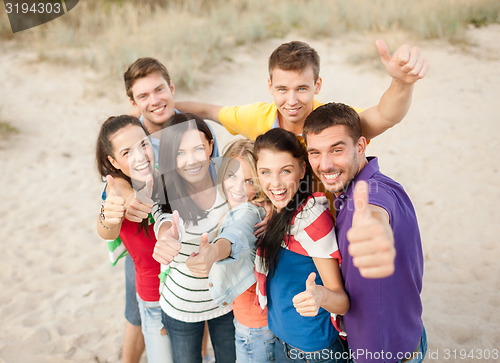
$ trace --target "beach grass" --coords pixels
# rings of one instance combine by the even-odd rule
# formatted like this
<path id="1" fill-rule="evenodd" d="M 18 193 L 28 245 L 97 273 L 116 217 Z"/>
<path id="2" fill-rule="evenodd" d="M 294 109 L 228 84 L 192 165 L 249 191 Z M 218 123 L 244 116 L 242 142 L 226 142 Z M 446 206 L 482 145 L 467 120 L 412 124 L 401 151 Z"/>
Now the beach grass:
<path id="1" fill-rule="evenodd" d="M 6 138 L 12 135 L 17 134 L 20 132 L 19 129 L 14 126 L 10 123 L 4 120 L 0 119 L 0 138 Z"/>
<path id="2" fill-rule="evenodd" d="M 0 16 L 0 38 L 9 39 L 17 44 L 35 49 L 42 61 L 87 64 L 115 79 L 121 77 L 128 64 L 142 56 L 156 57 L 166 64 L 175 77 L 176 87 L 192 90 L 196 84 L 211 67 L 225 60 L 231 59 L 231 51 L 234 47 L 266 39 L 283 37 L 290 33 L 309 38 L 336 38 L 349 33 L 364 34 L 370 32 L 385 33 L 402 31 L 417 39 L 443 39 L 453 42 L 466 42 L 465 31 L 468 26 L 481 26 L 500 21 L 500 0 L 428 0 L 412 1 L 390 0 L 308 0 L 277 0 L 270 2 L 266 0 L 149 0 L 138 2 L 127 0 L 88 0 L 80 3 L 69 13 L 51 22 L 13 35 L 5 15 Z"/>

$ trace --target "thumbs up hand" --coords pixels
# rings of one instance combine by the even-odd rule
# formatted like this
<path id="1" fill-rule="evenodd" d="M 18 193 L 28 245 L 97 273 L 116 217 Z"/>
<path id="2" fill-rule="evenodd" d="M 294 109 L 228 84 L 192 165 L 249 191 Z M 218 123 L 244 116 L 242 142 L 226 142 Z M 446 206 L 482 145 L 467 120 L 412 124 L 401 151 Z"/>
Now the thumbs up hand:
<path id="1" fill-rule="evenodd" d="M 153 257 L 159 263 L 167 265 L 171 263 L 178 254 L 182 246 L 179 240 L 179 224 L 180 224 L 178 211 L 174 211 L 172 215 L 172 221 L 170 227 L 165 231 L 161 229 L 162 225 L 160 228 L 160 230 L 158 238 L 154 248 Z"/>
<path id="2" fill-rule="evenodd" d="M 208 234 L 204 233 L 201 237 L 201 241 L 199 247 L 199 252 L 197 253 L 193 252 L 186 261 L 186 265 L 191 272 L 195 277 L 207 277 L 209 274 L 213 264 L 217 261 L 217 254 L 215 249 L 213 248 L 214 246 L 209 244 L 208 239 Z"/>
<path id="3" fill-rule="evenodd" d="M 128 204 L 125 216 L 129 221 L 140 223 L 143 219 L 147 218 L 152 209 L 154 203 L 151 198 L 152 194 L 153 186 L 153 177 L 150 173 L 146 179 L 146 183 L 145 187 L 135 193 L 133 197 Z"/>
<path id="4" fill-rule="evenodd" d="M 101 215 L 100 213 L 101 222 L 104 226 L 108 228 L 112 228 L 121 223 L 124 216 L 125 210 L 125 201 L 122 196 L 121 191 L 117 184 L 111 175 L 106 176 L 107 186 L 107 195 L 102 208 L 101 209 Z"/>
<path id="5" fill-rule="evenodd" d="M 394 263 L 396 252 L 394 246 L 394 239 L 391 227 L 389 223 L 389 215 L 383 208 L 368 204 L 368 184 L 364 181 L 360 181 L 356 184 L 353 195 L 353 199 L 355 208 L 351 229 L 347 232 L 347 238 L 350 242 L 348 250 L 353 259 L 353 263 L 359 270 L 362 276 L 368 278 L 381 278 L 386 277 L 394 273 L 395 268 Z"/>
<path id="6" fill-rule="evenodd" d="M 383 64 L 390 76 L 395 79 L 408 84 L 412 84 L 425 76 L 429 68 L 429 64 L 426 59 L 422 56 L 418 47 L 411 47 L 406 44 L 403 45 L 391 56 L 384 41 L 380 39 L 376 41 L 376 46 L 381 58 Z"/>
<path id="7" fill-rule="evenodd" d="M 320 307 L 321 295 L 322 294 L 321 289 L 319 289 L 315 282 L 316 274 L 315 272 L 311 272 L 308 277 L 305 284 L 306 290 L 294 296 L 292 300 L 294 306 L 297 312 L 302 316 L 316 316 L 318 313 Z"/>

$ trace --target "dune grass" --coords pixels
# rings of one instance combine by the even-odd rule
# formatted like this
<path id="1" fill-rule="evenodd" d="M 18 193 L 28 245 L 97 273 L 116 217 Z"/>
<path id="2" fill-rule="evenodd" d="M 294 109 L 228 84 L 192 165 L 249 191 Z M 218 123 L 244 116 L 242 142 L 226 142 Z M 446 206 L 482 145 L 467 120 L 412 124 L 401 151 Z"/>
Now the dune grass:
<path id="1" fill-rule="evenodd" d="M 470 24 L 478 26 L 500 21 L 500 0 L 427 0 L 413 1 L 391 0 L 272 0 L 151 0 L 137 2 L 130 0 L 83 0 L 68 14 L 44 25 L 12 35 L 6 14 L 0 15 L 0 38 L 11 39 L 18 45 L 34 48 L 38 52 L 40 60 L 88 64 L 114 78 L 121 77 L 127 65 L 140 56 L 153 56 L 164 62 L 175 77 L 177 87 L 192 89 L 198 79 L 214 65 L 231 58 L 231 49 L 238 45 L 249 44 L 265 39 L 284 36 L 291 32 L 308 38 L 339 37 L 347 33 L 387 32 L 402 31 L 418 39 L 440 38 L 453 42 L 463 42 L 465 30 Z"/>
<path id="2" fill-rule="evenodd" d="M 7 138 L 12 135 L 17 134 L 19 133 L 19 129 L 12 125 L 8 122 L 0 119 L 0 138 Z"/>

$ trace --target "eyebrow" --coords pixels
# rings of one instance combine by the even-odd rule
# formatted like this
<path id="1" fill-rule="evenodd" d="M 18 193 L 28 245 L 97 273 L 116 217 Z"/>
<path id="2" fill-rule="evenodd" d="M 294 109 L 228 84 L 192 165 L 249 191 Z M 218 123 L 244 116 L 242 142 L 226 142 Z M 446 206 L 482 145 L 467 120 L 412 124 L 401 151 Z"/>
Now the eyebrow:
<path id="1" fill-rule="evenodd" d="M 204 147 L 205 146 L 202 142 L 201 144 L 199 144 L 195 146 L 194 146 L 190 149 L 194 149 L 199 147 L 202 146 Z M 186 149 L 183 149 L 179 148 L 178 151 L 183 151 Z"/>
<path id="2" fill-rule="evenodd" d="M 336 147 L 340 145 L 345 145 L 347 144 L 343 141 L 339 141 L 335 143 L 330 145 L 329 147 L 330 149 Z M 309 147 L 311 148 L 307 148 L 307 152 L 315 151 L 319 151 L 318 150 L 317 148 Z"/>

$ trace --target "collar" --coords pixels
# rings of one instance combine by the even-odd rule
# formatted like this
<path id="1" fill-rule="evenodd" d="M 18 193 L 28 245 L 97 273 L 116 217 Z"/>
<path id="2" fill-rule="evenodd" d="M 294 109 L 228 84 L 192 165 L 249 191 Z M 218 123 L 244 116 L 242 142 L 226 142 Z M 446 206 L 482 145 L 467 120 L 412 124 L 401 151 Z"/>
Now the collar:
<path id="1" fill-rule="evenodd" d="M 351 182 L 349 182 L 348 186 L 345 191 L 335 198 L 336 201 L 338 198 L 346 200 L 350 198 L 353 193 L 354 187 L 357 181 L 361 180 L 368 181 L 375 173 L 379 172 L 379 166 L 377 157 L 367 157 L 368 162 L 363 168 Z"/>

